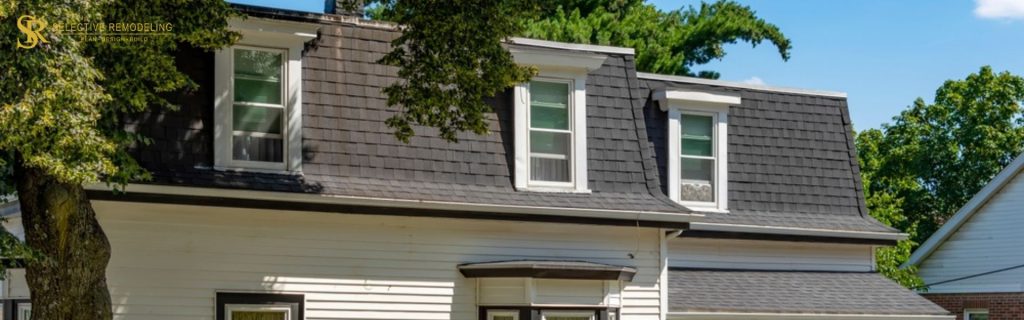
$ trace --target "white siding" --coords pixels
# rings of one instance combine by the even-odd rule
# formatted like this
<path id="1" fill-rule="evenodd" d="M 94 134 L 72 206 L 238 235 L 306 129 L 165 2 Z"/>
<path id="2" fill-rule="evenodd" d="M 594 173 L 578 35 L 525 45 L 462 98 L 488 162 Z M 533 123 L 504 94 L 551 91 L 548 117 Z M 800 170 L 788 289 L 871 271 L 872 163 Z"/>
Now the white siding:
<path id="1" fill-rule="evenodd" d="M 669 240 L 669 267 L 741 269 L 770 270 L 837 271 L 873 271 L 872 247 L 868 245 L 764 241 L 681 238 Z"/>
<path id="2" fill-rule="evenodd" d="M 623 319 L 657 319 L 659 311 L 659 270 L 658 229 L 516 222 L 375 216 L 144 204 L 132 204 L 96 201 L 93 205 L 110 239 L 113 255 L 107 272 L 116 319 L 213 319 L 213 302 L 216 291 L 292 292 L 306 294 L 306 319 L 476 319 L 476 281 L 462 277 L 455 267 L 460 263 L 516 259 L 570 259 L 639 267 L 635 281 L 624 284 Z M 568 294 L 554 290 L 552 294 Z"/>
<path id="3" fill-rule="evenodd" d="M 971 217 L 929 256 L 921 265 L 920 274 L 926 284 L 957 278 L 1024 264 L 1024 251 L 1021 247 L 1024 242 L 1024 186 L 1024 179 L 1018 174 Z M 929 292 L 1024 292 L 1024 268 L 1017 269 L 930 287 Z"/>

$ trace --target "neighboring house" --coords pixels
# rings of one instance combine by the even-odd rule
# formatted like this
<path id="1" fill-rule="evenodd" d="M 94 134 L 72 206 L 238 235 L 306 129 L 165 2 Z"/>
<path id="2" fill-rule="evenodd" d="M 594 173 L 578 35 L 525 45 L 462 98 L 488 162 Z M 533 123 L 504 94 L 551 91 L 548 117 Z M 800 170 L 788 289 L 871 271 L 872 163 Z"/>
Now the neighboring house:
<path id="1" fill-rule="evenodd" d="M 244 36 L 239 45 L 214 53 L 183 48 L 179 64 L 200 84 L 199 90 L 172 98 L 181 105 L 180 111 L 156 111 L 129 122 L 128 126 L 154 139 L 154 143 L 133 151 L 142 165 L 153 173 L 153 181 L 128 185 L 126 195 L 99 186 L 89 187 L 89 196 L 113 249 L 107 275 L 116 319 L 484 319 L 488 320 L 743 319 L 952 319 L 948 312 L 874 272 L 873 249 L 906 237 L 867 216 L 844 94 L 636 73 L 633 49 L 510 38 L 508 46 L 518 62 L 539 67 L 540 76 L 490 100 L 490 135 L 461 134 L 459 143 L 444 142 L 433 129 L 420 128 L 410 144 L 398 143 L 384 122 L 395 110 L 387 107 L 381 88 L 395 81 L 396 68 L 375 64 L 398 34 L 394 26 L 335 14 L 307 14 L 242 6 L 250 18 L 230 24 Z M 12 269 L 4 291 L 8 320 L 30 309 L 22 270 Z"/>
<path id="2" fill-rule="evenodd" d="M 907 264 L 918 266 L 926 287 L 921 294 L 955 314 L 962 320 L 983 320 L 1024 319 L 1024 251 L 1021 247 L 1024 242 L 1024 188 L 1024 178 L 1020 174 L 1024 166 L 1024 154 L 1014 160 L 957 212 L 936 232 L 912 254 Z"/>

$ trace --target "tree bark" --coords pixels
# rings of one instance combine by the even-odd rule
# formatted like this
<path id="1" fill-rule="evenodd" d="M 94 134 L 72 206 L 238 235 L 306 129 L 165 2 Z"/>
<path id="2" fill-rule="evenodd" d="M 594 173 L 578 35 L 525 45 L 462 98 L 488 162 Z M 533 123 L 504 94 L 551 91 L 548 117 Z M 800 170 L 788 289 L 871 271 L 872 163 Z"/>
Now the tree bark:
<path id="1" fill-rule="evenodd" d="M 27 245 L 42 255 L 39 259 L 28 259 L 26 269 L 26 278 L 31 294 L 32 320 L 106 320 L 112 317 L 111 301 L 104 274 L 110 257 L 110 246 L 106 236 L 98 222 L 94 211 L 82 185 L 62 183 L 38 169 L 24 167 L 20 161 L 15 161 L 14 172 Z"/>

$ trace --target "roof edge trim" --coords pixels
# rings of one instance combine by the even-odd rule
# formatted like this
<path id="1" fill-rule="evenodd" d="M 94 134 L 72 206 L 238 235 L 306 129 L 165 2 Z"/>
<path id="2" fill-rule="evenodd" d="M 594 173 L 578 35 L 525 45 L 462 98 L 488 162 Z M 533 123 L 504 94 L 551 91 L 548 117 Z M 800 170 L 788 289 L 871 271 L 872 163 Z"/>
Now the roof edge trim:
<path id="1" fill-rule="evenodd" d="M 809 89 L 770 86 L 749 84 L 738 82 L 698 78 L 692 77 L 669 75 L 657 74 L 653 73 L 637 72 L 637 77 L 643 79 L 668 81 L 680 83 L 700 84 L 725 87 L 765 91 L 783 93 L 807 95 L 840 98 L 847 98 L 847 93 L 843 92 Z"/>
<path id="2" fill-rule="evenodd" d="M 585 51 L 600 53 L 614 54 L 635 55 L 635 50 L 631 48 L 599 45 L 570 43 L 535 39 L 519 37 L 512 37 L 508 39 L 509 43 L 529 46 L 559 49 Z"/>
<path id="3" fill-rule="evenodd" d="M 1019 155 L 1000 172 L 962 207 L 938 230 L 927 239 L 918 249 L 913 252 L 908 261 L 904 263 L 902 267 L 913 265 L 919 265 L 923 260 L 929 256 L 980 209 L 1021 171 L 1024 166 L 1024 153 Z"/>
<path id="4" fill-rule="evenodd" d="M 144 193 L 186 196 L 215 197 L 255 200 L 270 200 L 286 202 L 353 205 L 376 207 L 411 208 L 497 213 L 521 214 L 541 216 L 559 216 L 579 218 L 596 218 L 617 220 L 680 223 L 688 223 L 703 218 L 703 214 L 621 210 L 591 209 L 556 207 L 526 206 L 417 200 L 329 195 L 285 192 L 173 186 L 146 184 L 128 184 L 124 190 L 129 193 Z M 109 187 L 101 183 L 85 185 L 85 190 L 104 191 L 112 191 Z"/>
<path id="5" fill-rule="evenodd" d="M 736 312 L 675 312 L 669 311 L 668 315 L 670 319 L 705 320 L 723 320 L 740 319 L 763 320 L 803 319 L 810 320 L 875 320 L 904 319 L 927 320 L 950 320 L 955 319 L 955 316 L 949 315 L 919 315 L 897 314 L 837 314 L 815 313 L 758 313 Z"/>
<path id="6" fill-rule="evenodd" d="M 905 239 L 909 236 L 905 233 L 887 232 L 855 231 L 824 229 L 789 227 L 726 224 L 716 223 L 694 222 L 690 224 L 691 230 L 706 231 L 750 233 L 790 235 L 824 237 L 848 238 L 863 239 L 886 240 L 896 241 Z"/>

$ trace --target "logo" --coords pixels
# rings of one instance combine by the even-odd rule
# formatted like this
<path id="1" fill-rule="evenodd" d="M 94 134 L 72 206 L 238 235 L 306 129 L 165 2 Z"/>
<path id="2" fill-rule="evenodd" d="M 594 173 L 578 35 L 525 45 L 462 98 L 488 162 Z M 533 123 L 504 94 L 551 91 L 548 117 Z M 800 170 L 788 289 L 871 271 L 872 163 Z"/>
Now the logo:
<path id="1" fill-rule="evenodd" d="M 20 31 L 26 35 L 26 39 L 24 42 L 19 39 L 17 45 L 18 48 L 28 49 L 36 47 L 40 43 L 38 42 L 49 43 L 40 32 L 47 27 L 46 21 L 41 19 L 36 19 L 34 16 L 24 15 L 17 20 L 17 26 Z"/>

